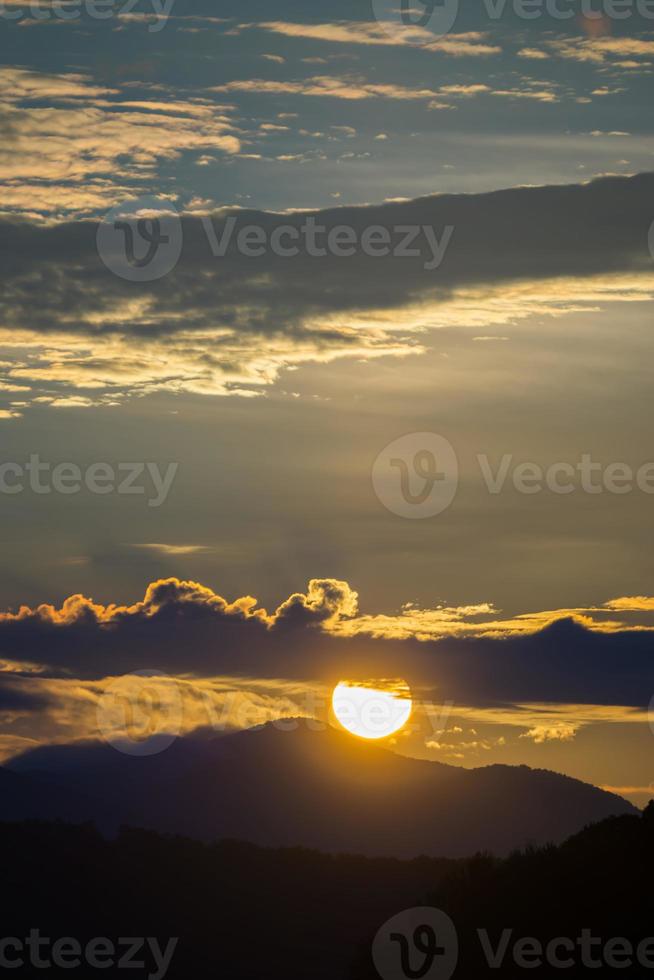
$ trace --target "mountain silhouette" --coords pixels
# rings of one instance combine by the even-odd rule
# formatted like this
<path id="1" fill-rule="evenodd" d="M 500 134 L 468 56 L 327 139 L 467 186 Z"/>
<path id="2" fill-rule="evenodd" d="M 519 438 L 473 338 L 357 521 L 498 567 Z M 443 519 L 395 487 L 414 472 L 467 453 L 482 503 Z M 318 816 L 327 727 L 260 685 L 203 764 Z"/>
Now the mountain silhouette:
<path id="1" fill-rule="evenodd" d="M 207 841 L 230 838 L 267 846 L 299 846 L 326 851 L 409 858 L 420 854 L 455 858 L 482 850 L 501 855 L 529 843 L 536 845 L 562 841 L 585 826 L 611 816 L 638 812 L 627 801 L 585 783 L 547 771 L 498 765 L 471 770 L 406 757 L 332 729 L 312 730 L 310 722 L 299 720 L 293 730 L 282 730 L 274 724 L 233 734 L 198 733 L 179 740 L 162 753 L 147 757 L 126 755 L 103 743 L 82 743 L 38 748 L 12 761 L 10 771 L 0 770 L 0 819 L 51 818 L 94 822 L 105 833 L 112 834 L 125 824 Z"/>

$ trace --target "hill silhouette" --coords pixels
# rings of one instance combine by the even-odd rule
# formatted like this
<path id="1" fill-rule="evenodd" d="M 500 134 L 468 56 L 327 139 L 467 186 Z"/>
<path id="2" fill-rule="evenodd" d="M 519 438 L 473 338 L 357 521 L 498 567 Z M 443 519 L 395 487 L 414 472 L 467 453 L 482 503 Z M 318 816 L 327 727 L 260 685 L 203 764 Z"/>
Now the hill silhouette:
<path id="1" fill-rule="evenodd" d="M 651 885 L 654 868 L 654 801 L 641 817 L 627 816 L 612 818 L 585 829 L 559 846 L 517 852 L 502 861 L 485 854 L 457 864 L 447 871 L 423 903 L 445 911 L 456 925 L 460 953 L 455 977 L 466 980 L 483 976 L 520 977 L 531 971 L 537 976 L 558 977 L 563 972 L 575 977 L 614 969 L 627 976 L 647 977 L 654 968 L 654 907 Z M 541 966 L 532 965 L 530 970 L 515 962 L 511 951 L 517 939 L 531 937 L 546 951 L 549 943 L 558 943 L 552 954 L 560 960 L 572 959 L 575 965 L 557 966 L 543 955 Z M 493 949 L 498 949 L 502 935 L 511 932 L 507 953 L 499 968 L 490 968 L 479 938 L 479 929 L 486 931 Z M 373 930 L 361 947 L 359 961 L 351 975 L 351 980 L 379 980 L 369 955 Z M 645 960 L 639 963 L 637 951 L 640 946 Z M 584 942 L 583 931 L 590 934 Z M 557 945 L 563 939 L 567 947 Z"/>
<path id="2" fill-rule="evenodd" d="M 4 894 L 3 935 L 22 937 L 37 928 L 43 937 L 74 937 L 83 944 L 93 937 L 156 937 L 163 948 L 170 937 L 179 937 L 167 975 L 170 980 L 218 975 L 243 980 L 380 980 L 371 962 L 371 941 L 384 922 L 407 908 L 432 904 L 450 914 L 459 934 L 460 957 L 454 980 L 476 980 L 480 976 L 515 976 L 510 963 L 492 972 L 476 954 L 475 929 L 486 927 L 495 946 L 502 929 L 512 928 L 516 936 L 577 937 L 585 927 L 606 940 L 620 935 L 635 943 L 653 933 L 651 882 L 654 871 L 654 816 L 622 816 L 594 825 L 559 846 L 531 850 L 502 859 L 484 856 L 455 860 L 425 858 L 410 860 L 327 855 L 302 849 L 268 849 L 232 841 L 210 844 L 124 828 L 116 838 L 108 840 L 91 827 L 35 822 L 0 824 L 0 861 Z M 38 977 L 44 972 L 27 967 L 16 975 Z M 644 976 L 642 968 L 621 970 L 628 976 Z M 104 977 L 122 976 L 124 972 L 107 968 Z M 588 970 L 580 965 L 568 975 L 584 975 Z M 555 976 L 561 972 L 542 969 L 536 975 Z M 131 975 L 148 976 L 146 969 Z"/>
<path id="3" fill-rule="evenodd" d="M 13 760 L 11 773 L 2 776 L 10 785 L 0 801 L 0 819 L 60 817 L 81 821 L 92 820 L 105 832 L 113 834 L 122 823 L 205 840 L 237 838 L 266 846 L 301 846 L 327 851 L 410 858 L 422 854 L 444 857 L 465 856 L 483 849 L 502 855 L 528 843 L 559 842 L 588 824 L 610 816 L 637 812 L 628 802 L 594 787 L 554 773 L 521 767 L 493 766 L 472 770 L 408 758 L 330 728 L 317 731 L 300 722 L 291 732 L 272 725 L 220 737 L 201 733 L 177 741 L 165 752 L 149 757 L 125 756 L 107 744 L 91 743 L 41 748 Z"/>

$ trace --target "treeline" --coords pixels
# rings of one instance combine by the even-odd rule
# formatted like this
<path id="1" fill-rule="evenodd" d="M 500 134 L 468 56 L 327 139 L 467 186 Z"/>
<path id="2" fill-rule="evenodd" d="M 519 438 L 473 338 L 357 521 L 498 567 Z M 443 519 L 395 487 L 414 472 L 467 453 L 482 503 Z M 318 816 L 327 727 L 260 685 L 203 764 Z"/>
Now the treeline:
<path id="1" fill-rule="evenodd" d="M 591 826 L 562 845 L 517 853 L 503 860 L 483 855 L 460 861 L 424 858 L 408 861 L 325 854 L 301 849 L 266 849 L 232 840 L 209 844 L 125 828 L 116 839 L 106 840 L 90 825 L 30 822 L 0 824 L 0 886 L 2 897 L 0 952 L 13 959 L 20 951 L 1 942 L 8 938 L 24 940 L 36 931 L 51 942 L 68 936 L 84 951 L 101 936 L 117 947 L 120 940 L 150 937 L 160 950 L 172 950 L 164 975 L 171 978 L 214 976 L 240 980 L 378 980 L 371 954 L 372 941 L 383 923 L 404 909 L 427 905 L 445 911 L 455 925 L 460 943 L 455 979 L 484 976 L 560 976 L 562 968 L 571 976 L 614 966 L 625 976 L 654 976 L 654 804 L 640 817 L 625 815 Z M 47 975 L 124 977 L 117 962 L 101 971 L 83 963 L 80 969 L 50 967 Z M 162 967 L 145 954 L 143 968 L 132 968 L 131 977 L 163 978 Z M 22 946 L 23 965 L 13 975 L 43 977 L 43 967 L 30 963 L 27 946 Z M 424 957 L 410 946 L 414 938 L 408 933 L 406 942 L 412 975 L 419 976 Z M 651 957 L 652 967 L 638 959 L 638 949 Z"/>
<path id="2" fill-rule="evenodd" d="M 654 975 L 654 801 L 641 817 L 627 815 L 608 819 L 585 829 L 561 845 L 518 852 L 503 860 L 481 854 L 450 869 L 426 896 L 424 904 L 443 910 L 454 923 L 458 937 L 457 980 L 476 980 L 480 977 L 558 977 L 596 974 L 598 970 L 641 978 Z M 369 956 L 373 932 L 359 950 L 359 959 L 351 975 L 354 980 L 379 979 Z M 418 969 L 425 960 L 415 949 L 411 965 Z"/>
<path id="3" fill-rule="evenodd" d="M 4 937 L 26 938 L 33 928 L 49 939 L 71 937 L 84 947 L 96 937 L 107 937 L 115 946 L 121 937 L 155 937 L 163 949 L 171 937 L 180 937 L 166 975 L 169 980 L 212 977 L 228 980 L 333 980 L 346 977 L 364 938 L 399 907 L 410 905 L 455 865 L 453 861 L 423 858 L 410 861 L 329 855 L 301 849 L 267 849 L 230 840 L 212 844 L 125 828 L 115 840 L 107 840 L 91 825 L 75 826 L 62 823 L 25 822 L 0 824 L 0 943 Z M 60 970 L 67 978 L 147 977 L 155 970 L 81 968 Z M 11 971 L 16 978 L 58 976 L 58 968 L 32 968 L 24 952 L 25 966 Z M 20 955 L 8 948 L 9 959 Z"/>

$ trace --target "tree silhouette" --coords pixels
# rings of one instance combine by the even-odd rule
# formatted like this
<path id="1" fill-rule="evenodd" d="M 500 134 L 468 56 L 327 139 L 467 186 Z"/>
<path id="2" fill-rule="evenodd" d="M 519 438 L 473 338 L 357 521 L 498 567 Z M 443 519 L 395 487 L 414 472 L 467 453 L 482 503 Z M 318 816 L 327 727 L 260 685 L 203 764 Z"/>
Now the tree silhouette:
<path id="1" fill-rule="evenodd" d="M 453 919 L 459 935 L 460 957 L 454 979 L 525 976 L 508 955 L 500 970 L 490 970 L 482 955 L 477 929 L 486 929 L 492 947 L 497 947 L 504 929 L 513 930 L 512 939 L 534 937 L 544 944 L 558 936 L 576 940 L 586 928 L 605 942 L 619 936 L 635 945 L 654 934 L 654 907 L 651 884 L 654 874 L 654 806 L 652 802 L 642 816 L 622 815 L 591 826 L 558 847 L 533 848 L 501 860 L 487 854 L 459 860 L 422 858 L 406 861 L 345 855 L 332 856 L 302 849 L 267 849 L 231 840 L 210 844 L 124 827 L 115 839 L 106 839 L 91 825 L 32 822 L 0 824 L 0 872 L 3 888 L 2 937 L 27 937 L 32 928 L 51 938 L 73 937 L 83 944 L 95 937 L 157 937 L 163 946 L 170 937 L 180 937 L 167 977 L 222 976 L 240 980 L 379 980 L 369 955 L 373 938 L 386 921 L 404 909 L 433 904 Z M 44 970 L 27 966 L 15 975 L 40 978 Z M 620 970 L 627 976 L 642 977 L 646 971 L 636 966 Z M 134 978 L 154 973 L 151 965 L 131 973 Z M 558 977 L 561 971 L 541 968 L 536 975 Z M 124 970 L 103 969 L 104 977 L 124 976 Z M 588 972 L 582 964 L 576 964 L 571 977 Z"/>

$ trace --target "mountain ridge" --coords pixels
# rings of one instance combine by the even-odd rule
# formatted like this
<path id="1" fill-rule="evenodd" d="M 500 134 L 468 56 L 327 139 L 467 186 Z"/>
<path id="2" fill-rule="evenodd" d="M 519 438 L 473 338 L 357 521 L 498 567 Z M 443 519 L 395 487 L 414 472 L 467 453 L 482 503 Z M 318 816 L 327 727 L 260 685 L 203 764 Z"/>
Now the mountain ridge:
<path id="1" fill-rule="evenodd" d="M 368 743 L 332 728 L 314 731 L 298 720 L 284 720 L 284 731 L 274 723 L 234 733 L 197 733 L 178 740 L 167 751 L 151 757 L 124 755 L 102 742 L 42 747 L 12 760 L 7 771 L 27 779 L 35 803 L 17 816 L 40 817 L 42 808 L 49 817 L 58 806 L 47 795 L 69 789 L 65 817 L 93 821 L 109 835 L 124 823 L 202 840 L 241 839 L 265 846 L 302 846 L 323 851 L 409 858 L 422 854 L 441 857 L 460 857 L 480 850 L 503 854 L 526 844 L 558 843 L 587 825 L 615 815 L 638 813 L 626 800 L 568 776 L 522 766 L 493 765 L 470 769 L 398 755 L 387 747 Z M 0 819 L 4 818 L 6 799 L 0 800 Z M 286 730 L 296 721 L 295 731 Z"/>

